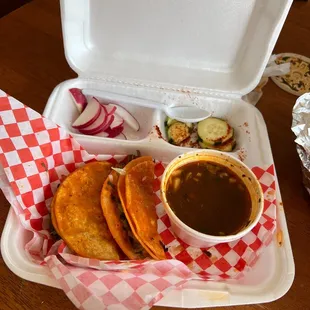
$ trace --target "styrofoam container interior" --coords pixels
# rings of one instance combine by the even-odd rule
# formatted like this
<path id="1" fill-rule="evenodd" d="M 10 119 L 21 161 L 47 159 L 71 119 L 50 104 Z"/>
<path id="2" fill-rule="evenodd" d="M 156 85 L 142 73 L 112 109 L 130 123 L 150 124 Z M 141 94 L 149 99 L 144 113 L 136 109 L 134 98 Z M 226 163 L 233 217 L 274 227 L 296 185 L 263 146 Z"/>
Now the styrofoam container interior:
<path id="1" fill-rule="evenodd" d="M 216 116 L 225 118 L 235 130 L 237 147 L 231 155 L 237 157 L 241 150 L 246 151 L 245 163 L 248 167 L 271 165 L 273 161 L 267 130 L 260 112 L 254 107 L 240 100 L 241 96 L 257 85 L 283 24 L 292 0 L 221 0 L 217 1 L 207 0 L 162 0 L 154 1 L 136 0 L 132 1 L 120 0 L 61 0 L 61 6 L 65 53 L 69 64 L 80 76 L 76 79 L 65 81 L 56 87 L 50 97 L 44 113 L 51 120 L 67 129 L 90 154 L 129 154 L 140 150 L 143 155 L 149 155 L 168 164 L 176 156 L 192 149 L 174 146 L 158 137 L 156 126 L 164 133 L 164 115 L 159 111 L 150 109 L 144 110 L 129 105 L 125 105 L 139 120 L 142 130 L 128 141 L 81 135 L 75 132 L 70 126 L 77 115 L 77 111 L 68 93 L 69 88 L 90 88 L 141 97 L 163 102 L 167 95 L 180 100 L 194 96 L 201 106 L 208 108 Z M 242 279 L 219 282 L 189 281 L 182 289 L 169 292 L 157 305 L 191 308 L 268 302 L 281 297 L 291 286 L 294 276 L 294 262 L 283 208 L 278 207 L 277 225 L 283 232 L 283 246 L 279 246 L 276 239 L 265 249 L 253 269 L 248 271 Z M 32 233 L 23 229 L 11 209 L 1 239 L 2 256 L 9 268 L 22 278 L 47 285 L 59 287 L 58 283 L 51 277 L 47 267 L 35 265 L 25 253 L 24 246 L 32 237 Z M 280 193 L 277 189 L 277 201 L 281 203 Z M 247 130 L 242 126 L 246 121 L 248 125 Z"/>
<path id="2" fill-rule="evenodd" d="M 102 79 L 103 75 L 115 81 L 124 80 L 128 83 L 138 83 L 155 87 L 159 83 L 169 88 L 174 86 L 199 88 L 204 92 L 217 92 L 225 94 L 244 94 L 256 87 L 276 41 L 290 7 L 292 0 L 233 0 L 191 0 L 160 0 L 154 1 L 136 0 L 132 1 L 116 0 L 63 0 L 62 5 L 63 27 L 66 57 L 69 64 L 80 76 L 92 76 Z"/>
<path id="3" fill-rule="evenodd" d="M 252 270 L 246 272 L 244 277 L 238 280 L 228 280 L 221 282 L 215 282 L 189 281 L 182 290 L 173 290 L 155 305 L 191 308 L 268 302 L 279 298 L 285 294 L 290 287 L 294 278 L 294 263 L 283 207 L 280 206 L 281 198 L 278 185 L 277 188 L 277 200 L 279 204 L 277 223 L 279 228 L 283 231 L 283 245 L 279 247 L 275 235 L 273 241 L 264 251 Z M 237 147 L 231 155 L 237 158 L 240 150 L 246 150 L 246 157 L 244 162 L 248 167 L 271 165 L 273 161 L 267 130 L 261 114 L 255 107 L 237 99 L 228 99 L 219 106 L 215 101 L 213 108 L 218 117 L 226 118 L 236 131 Z M 15 214 L 11 210 L 2 235 L 1 244 L 2 254 L 6 263 L 13 272 L 25 279 L 51 286 L 59 287 L 58 283 L 50 277 L 48 268 L 32 263 L 23 250 L 25 244 L 31 239 L 32 233 L 25 230 L 21 227 Z M 127 141 L 85 136 L 73 134 L 76 139 L 91 153 L 102 154 L 126 154 L 140 150 L 143 155 L 150 155 L 157 159 L 168 163 L 176 156 L 192 149 L 178 147 L 170 144 L 151 132 L 146 139 L 137 141 Z M 80 78 L 64 82 L 57 87 L 52 94 L 45 110 L 44 115 L 55 122 L 64 119 L 64 109 L 71 105 L 71 98 L 64 95 L 70 87 L 76 87 L 85 88 L 90 86 L 107 90 L 111 88 L 108 84 L 102 85 L 100 81 L 91 81 Z M 155 110 L 152 127 L 162 121 L 161 112 Z M 246 130 L 242 125 L 247 122 Z M 60 102 L 59 98 L 68 98 Z M 121 92 L 123 86 L 119 86 Z"/>
<path id="4" fill-rule="evenodd" d="M 152 129 L 152 125 L 156 120 L 157 114 L 154 109 L 138 106 L 139 105 L 129 104 L 125 105 L 118 101 L 117 104 L 121 106 L 125 107 L 128 112 L 133 115 L 138 122 L 141 125 L 138 131 L 136 131 L 129 126 L 125 121 L 123 125 L 124 129 L 123 132 L 128 140 L 142 140 L 146 138 Z M 69 132 L 73 134 L 73 133 L 80 134 L 77 129 L 72 128 L 72 123 L 78 118 L 79 114 L 72 99 L 71 100 L 69 92 L 64 92 L 60 95 L 59 100 L 63 102 L 68 102 L 68 106 L 60 108 L 64 111 L 64 114 L 59 118 L 58 123 L 63 127 Z M 87 96 L 88 100 L 92 97 Z M 99 102 L 100 100 L 99 96 L 98 98 Z"/>

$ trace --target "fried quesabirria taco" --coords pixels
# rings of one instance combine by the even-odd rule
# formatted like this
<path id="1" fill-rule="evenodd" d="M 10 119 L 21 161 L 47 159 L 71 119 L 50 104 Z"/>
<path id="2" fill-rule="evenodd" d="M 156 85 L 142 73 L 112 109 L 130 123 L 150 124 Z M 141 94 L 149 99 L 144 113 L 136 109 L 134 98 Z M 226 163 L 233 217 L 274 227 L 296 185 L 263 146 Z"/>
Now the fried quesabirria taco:
<path id="1" fill-rule="evenodd" d="M 157 231 L 157 218 L 155 206 L 155 199 L 153 190 L 154 172 L 154 164 L 152 158 L 148 156 L 142 156 L 131 161 L 125 166 L 124 171 L 119 177 L 117 189 L 123 208 L 127 220 L 135 237 L 149 254 L 153 259 L 164 259 L 166 258 L 162 242 Z"/>
<path id="2" fill-rule="evenodd" d="M 59 187 L 55 195 L 51 206 L 52 222 L 55 229 L 71 250 L 83 257 L 105 260 L 115 260 L 120 259 L 120 251 L 108 228 L 107 224 L 102 212 L 100 199 L 102 187 L 111 170 L 111 164 L 107 162 L 91 162 L 69 174 Z"/>
<path id="3" fill-rule="evenodd" d="M 121 249 L 128 258 L 135 260 L 144 259 L 150 257 L 139 241 L 135 237 L 127 220 L 124 212 L 122 204 L 118 195 L 117 188 L 118 181 L 119 179 L 119 175 L 116 171 L 112 171 L 106 180 L 103 186 L 101 194 L 101 204 L 104 216 L 105 216 L 108 226 L 113 237 Z"/>

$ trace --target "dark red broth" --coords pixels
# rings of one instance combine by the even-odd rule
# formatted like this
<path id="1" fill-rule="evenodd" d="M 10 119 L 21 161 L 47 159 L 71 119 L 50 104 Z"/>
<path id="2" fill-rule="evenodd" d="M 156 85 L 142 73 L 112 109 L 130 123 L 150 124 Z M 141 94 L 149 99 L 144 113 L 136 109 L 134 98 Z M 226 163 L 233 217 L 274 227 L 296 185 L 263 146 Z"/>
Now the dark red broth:
<path id="1" fill-rule="evenodd" d="M 174 171 L 170 177 L 167 188 L 166 195 L 169 205 L 179 219 L 184 223 L 195 230 L 205 234 L 220 236 L 230 235 L 238 232 L 248 223 L 251 212 L 251 200 L 248 190 L 239 177 L 229 169 L 221 165 L 202 161 L 187 164 Z"/>

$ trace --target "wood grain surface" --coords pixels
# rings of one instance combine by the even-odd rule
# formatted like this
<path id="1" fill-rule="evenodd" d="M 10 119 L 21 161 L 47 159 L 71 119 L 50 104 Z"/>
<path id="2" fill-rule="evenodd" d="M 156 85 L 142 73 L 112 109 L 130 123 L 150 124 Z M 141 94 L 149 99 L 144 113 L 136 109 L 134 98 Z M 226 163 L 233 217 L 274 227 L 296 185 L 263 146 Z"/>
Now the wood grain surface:
<path id="1" fill-rule="evenodd" d="M 20 7 L 25 4 L 33 0 L 1 0 L 0 11 L 0 17 L 2 17 L 6 15 Z"/>
<path id="2" fill-rule="evenodd" d="M 36 0 L 0 19 L 0 88 L 37 111 L 42 112 L 50 93 L 57 84 L 76 75 L 68 66 L 64 56 L 59 13 L 59 2 L 55 0 Z M 217 308 L 221 310 L 227 309 L 286 310 L 310 309 L 310 270 L 308 266 L 310 254 L 310 214 L 309 197 L 302 186 L 299 162 L 294 143 L 294 138 L 291 132 L 291 111 L 296 99 L 293 95 L 287 94 L 270 81 L 264 89 L 264 94 L 257 106 L 264 116 L 268 129 L 281 190 L 296 264 L 296 276 L 292 287 L 286 295 L 277 301 L 268 304 Z M 0 256 L 0 310 L 27 310 L 40 309 L 44 310 L 63 309 L 69 310 L 75 308 L 62 291 L 23 280 L 12 273 L 6 266 Z M 275 49 L 275 52 L 295 52 L 310 57 L 310 2 L 294 2 Z M 0 193 L 0 234 L 3 229 L 10 205 Z M 158 307 L 152 309 L 164 309 Z"/>

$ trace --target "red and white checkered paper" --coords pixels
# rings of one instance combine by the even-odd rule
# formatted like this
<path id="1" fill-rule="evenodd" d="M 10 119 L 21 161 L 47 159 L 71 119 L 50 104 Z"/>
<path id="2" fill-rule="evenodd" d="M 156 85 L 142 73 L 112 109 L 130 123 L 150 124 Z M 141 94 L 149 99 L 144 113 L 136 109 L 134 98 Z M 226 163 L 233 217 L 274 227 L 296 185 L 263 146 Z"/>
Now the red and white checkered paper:
<path id="1" fill-rule="evenodd" d="M 264 213 L 256 227 L 240 240 L 203 249 L 191 247 L 176 238 L 170 228 L 170 224 L 159 197 L 160 180 L 164 170 L 164 164 L 156 162 L 155 171 L 154 190 L 156 194 L 156 209 L 158 217 L 158 230 L 164 243 L 168 249 L 166 261 L 101 261 L 79 257 L 70 252 L 62 240 L 55 243 L 49 232 L 51 227 L 49 209 L 53 195 L 62 179 L 84 163 L 95 160 L 108 160 L 115 163 L 122 160 L 125 156 L 105 155 L 96 156 L 88 154 L 66 131 L 41 115 L 0 90 L 0 185 L 4 194 L 14 209 L 25 229 L 30 230 L 34 233 L 34 237 L 26 246 L 25 250 L 36 263 L 47 265 L 66 294 L 79 309 L 148 309 L 165 295 L 171 289 L 181 288 L 184 282 L 192 279 L 211 280 L 222 280 L 228 278 L 239 278 L 254 265 L 263 249 L 271 242 L 276 223 L 275 181 L 273 164 L 268 167 L 252 167 L 261 184 L 265 197 Z"/>

